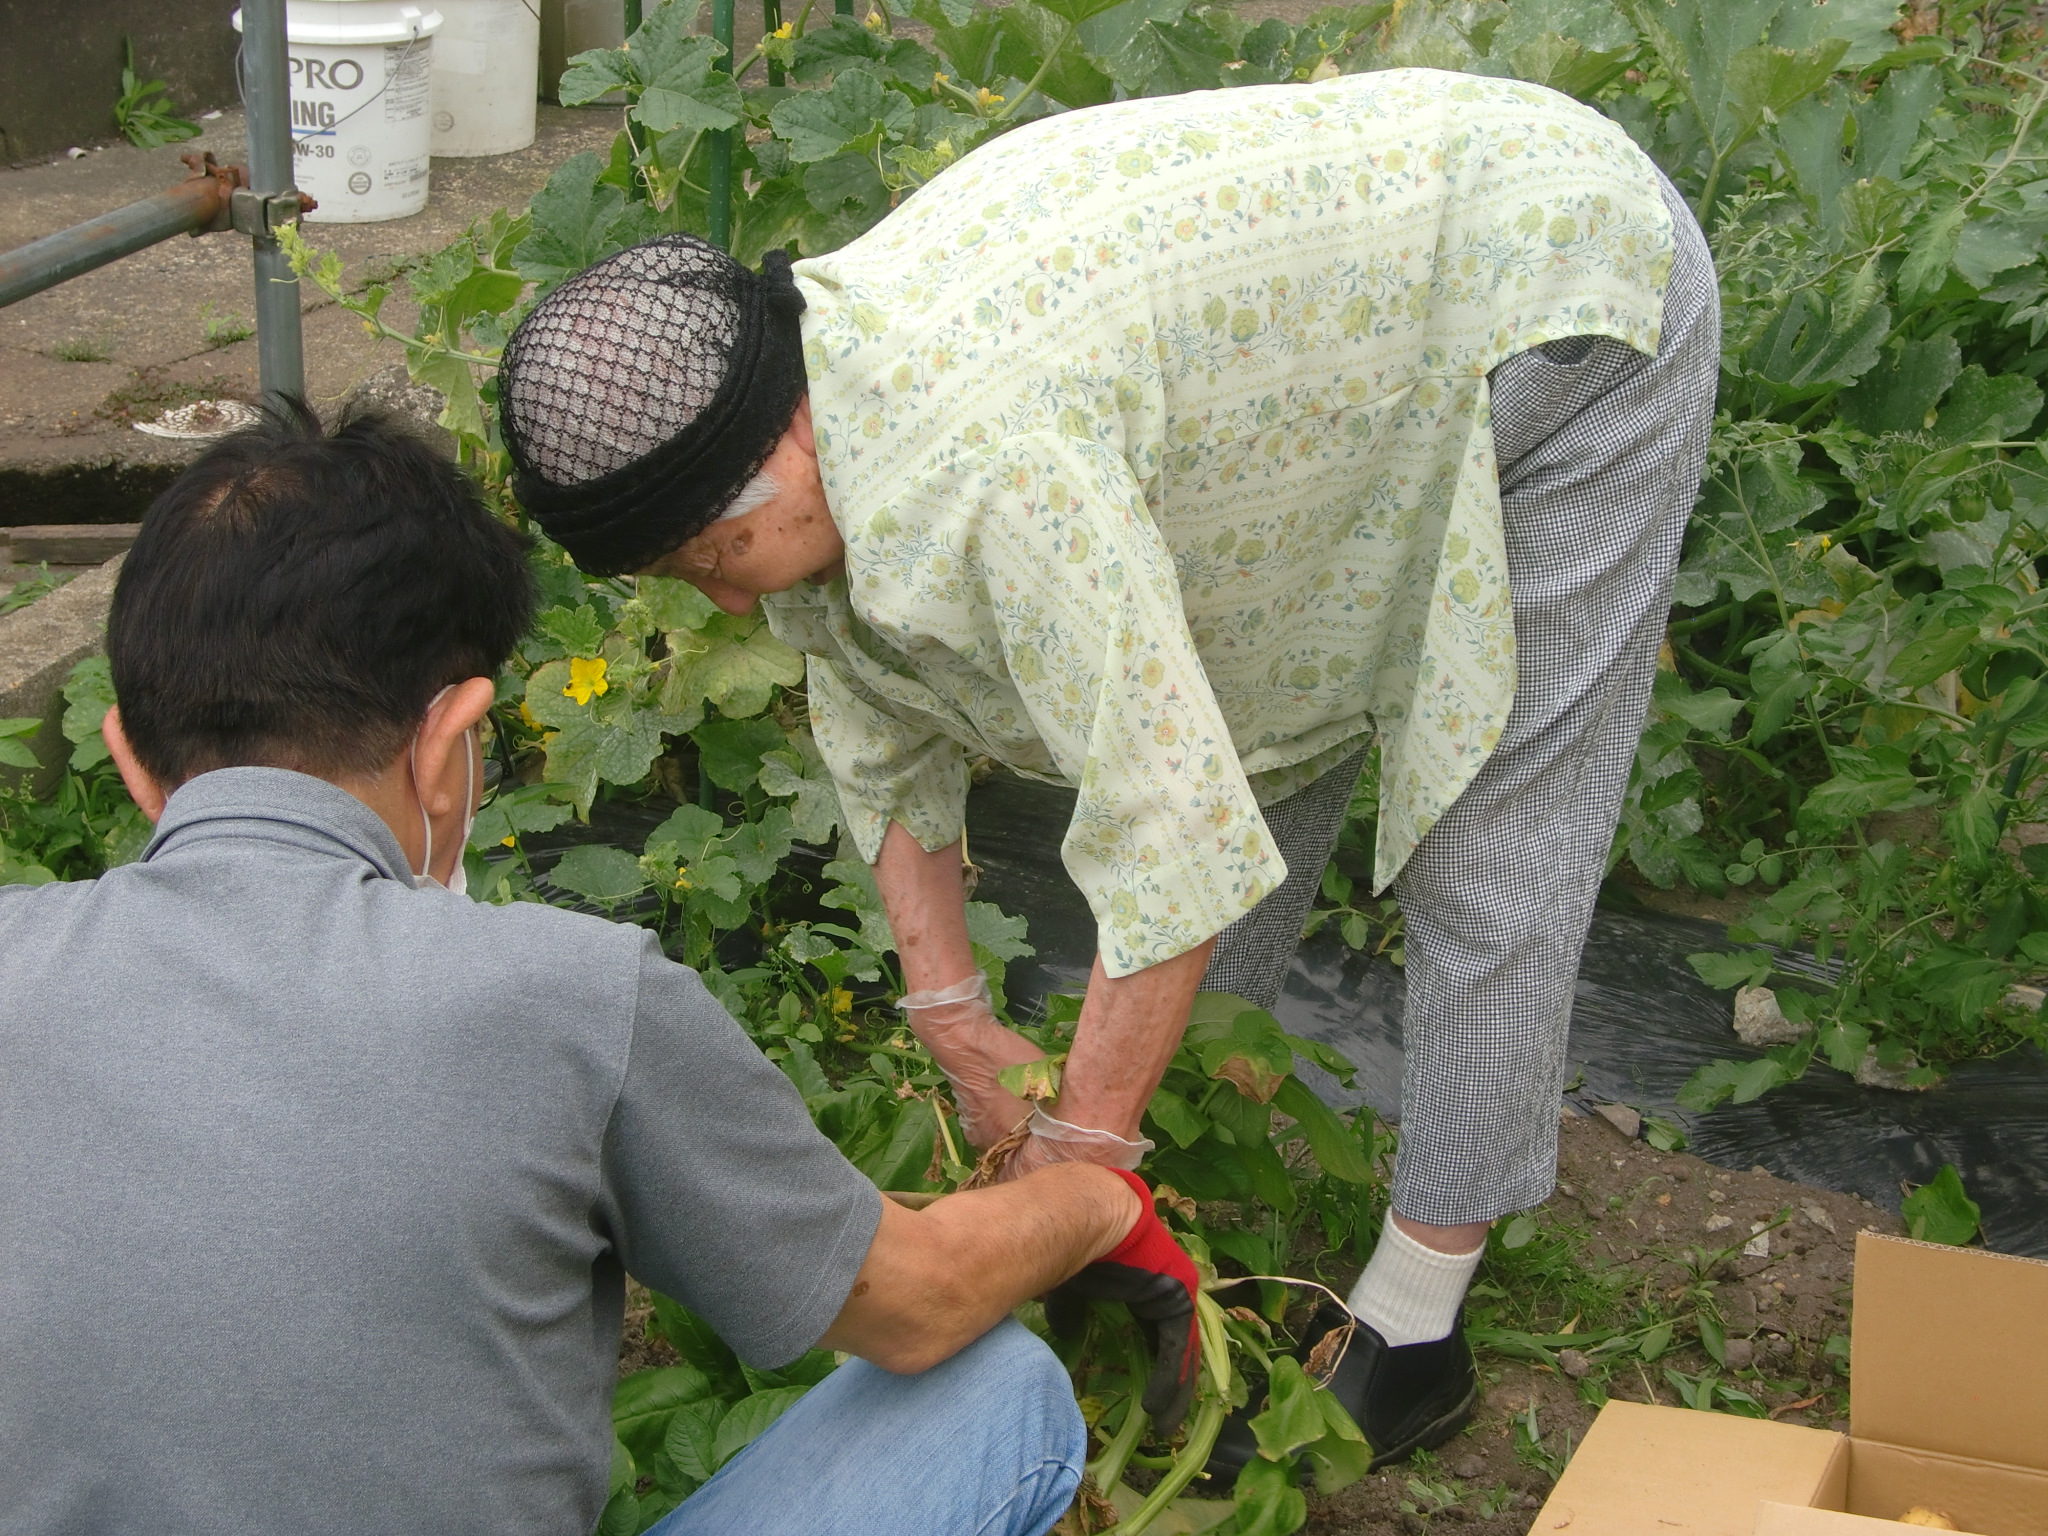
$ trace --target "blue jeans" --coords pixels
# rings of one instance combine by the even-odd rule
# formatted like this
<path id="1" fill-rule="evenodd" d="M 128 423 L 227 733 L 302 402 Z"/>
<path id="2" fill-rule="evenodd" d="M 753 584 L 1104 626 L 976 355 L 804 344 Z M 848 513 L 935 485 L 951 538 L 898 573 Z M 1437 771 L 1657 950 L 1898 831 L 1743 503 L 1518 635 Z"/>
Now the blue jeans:
<path id="1" fill-rule="evenodd" d="M 650 1531 L 654 1536 L 1042 1536 L 1068 1507 L 1082 1475 L 1088 1437 L 1065 1371 L 1047 1346 L 1014 1320 L 1006 1320 L 984 1337 L 920 1376 L 895 1376 L 862 1360 L 850 1361 L 805 1395 L 692 1497 Z"/>

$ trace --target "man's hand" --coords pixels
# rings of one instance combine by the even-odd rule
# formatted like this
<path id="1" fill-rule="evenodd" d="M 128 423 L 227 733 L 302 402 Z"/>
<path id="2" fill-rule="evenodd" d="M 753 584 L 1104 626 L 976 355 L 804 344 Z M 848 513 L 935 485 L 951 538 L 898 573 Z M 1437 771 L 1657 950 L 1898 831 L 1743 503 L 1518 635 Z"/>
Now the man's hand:
<path id="1" fill-rule="evenodd" d="M 1200 1339 L 1194 1303 L 1200 1285 L 1193 1263 L 1158 1218 L 1145 1182 L 1125 1170 L 1110 1170 L 1127 1182 L 1143 1200 L 1143 1213 L 1116 1247 L 1046 1294 L 1045 1303 L 1049 1324 L 1065 1338 L 1077 1334 L 1085 1321 L 1086 1302 L 1098 1300 L 1122 1302 L 1143 1327 L 1153 1351 L 1153 1366 L 1141 1400 L 1157 1436 L 1169 1436 L 1185 1416 L 1195 1387 L 1200 1363 Z"/>

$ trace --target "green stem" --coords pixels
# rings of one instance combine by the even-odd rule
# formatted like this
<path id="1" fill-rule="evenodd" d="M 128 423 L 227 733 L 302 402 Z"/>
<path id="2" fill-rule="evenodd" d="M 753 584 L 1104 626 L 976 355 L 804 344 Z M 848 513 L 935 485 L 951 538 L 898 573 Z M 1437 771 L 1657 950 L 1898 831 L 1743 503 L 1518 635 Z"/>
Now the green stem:
<path id="1" fill-rule="evenodd" d="M 1127 1367 L 1130 1373 L 1131 1393 L 1124 1422 L 1098 1458 L 1087 1466 L 1087 1474 L 1105 1497 L 1120 1481 L 1149 1421 L 1140 1401 L 1146 1365 L 1142 1352 L 1134 1346 Z"/>
<path id="2" fill-rule="evenodd" d="M 1185 1443 L 1174 1462 L 1138 1509 L 1127 1519 L 1118 1523 L 1104 1536 L 1138 1536 L 1156 1520 L 1206 1466 L 1226 1414 L 1226 1409 L 1220 1400 L 1209 1400 L 1199 1408 Z"/>
<path id="3" fill-rule="evenodd" d="M 1057 58 L 1076 31 L 1075 23 L 1068 21 L 1058 42 L 1047 52 L 1038 69 L 1015 100 L 1007 104 L 1004 110 L 990 120 L 995 123 L 1001 123 L 1013 116 L 1036 91 Z"/>

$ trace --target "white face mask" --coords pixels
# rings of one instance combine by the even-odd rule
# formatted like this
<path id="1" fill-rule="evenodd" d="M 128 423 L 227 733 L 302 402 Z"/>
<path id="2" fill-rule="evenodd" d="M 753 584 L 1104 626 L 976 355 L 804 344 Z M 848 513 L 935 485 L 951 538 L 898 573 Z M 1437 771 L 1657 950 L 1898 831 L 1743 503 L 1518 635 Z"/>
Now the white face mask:
<path id="1" fill-rule="evenodd" d="M 466 849 L 475 814 L 475 776 L 476 750 L 473 727 L 464 732 L 465 768 L 464 815 L 456 862 L 445 888 L 457 894 L 466 894 L 466 872 L 462 851 Z M 434 837 L 432 823 L 419 792 L 416 758 L 418 736 L 417 731 L 409 749 L 409 760 L 420 805 L 425 845 L 420 871 L 413 875 L 413 884 L 417 888 L 443 884 L 430 874 L 434 857 Z M 446 686 L 429 701 L 429 711 L 454 685 Z"/>

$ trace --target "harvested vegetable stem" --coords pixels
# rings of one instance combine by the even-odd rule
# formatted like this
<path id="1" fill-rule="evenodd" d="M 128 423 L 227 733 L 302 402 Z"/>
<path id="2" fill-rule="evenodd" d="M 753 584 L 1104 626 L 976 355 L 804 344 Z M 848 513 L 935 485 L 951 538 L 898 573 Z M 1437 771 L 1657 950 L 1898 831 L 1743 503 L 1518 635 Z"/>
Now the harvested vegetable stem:
<path id="1" fill-rule="evenodd" d="M 1102 1536 L 1140 1536 L 1206 1466 L 1226 1414 L 1232 1371 L 1222 1308 L 1205 1292 L 1196 1297 L 1197 1320 L 1209 1373 L 1216 1390 L 1202 1402 L 1180 1452 L 1137 1511 Z M 1133 1418 L 1142 1411 L 1133 1404 Z M 1112 1485 L 1098 1482 L 1106 1490 Z"/>

